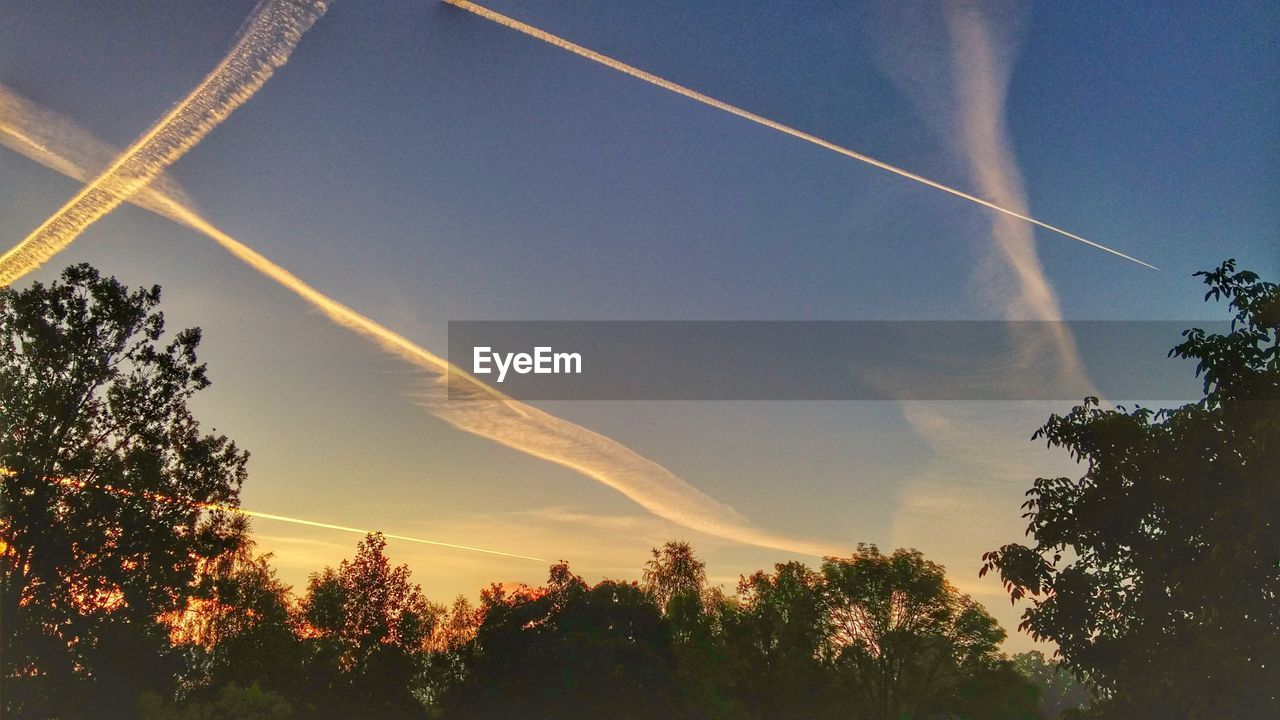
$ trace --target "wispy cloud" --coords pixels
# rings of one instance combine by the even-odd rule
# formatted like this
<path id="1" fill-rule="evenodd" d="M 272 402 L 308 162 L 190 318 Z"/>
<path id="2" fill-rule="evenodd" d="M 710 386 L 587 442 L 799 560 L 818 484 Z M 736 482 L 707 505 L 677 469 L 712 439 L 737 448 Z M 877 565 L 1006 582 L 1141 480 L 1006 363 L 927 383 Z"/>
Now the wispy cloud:
<path id="1" fill-rule="evenodd" d="M 930 3 L 905 1 L 882 5 L 874 33 L 882 69 L 913 104 L 984 195 L 1019 212 L 1028 212 L 1029 203 L 1004 118 L 1008 86 L 1028 8 L 1016 4 Z M 1021 535 L 1023 524 L 1017 506 L 1028 481 L 1050 469 L 1067 469 L 1028 441 L 1032 431 L 1054 407 L 1049 403 L 913 403 L 902 403 L 903 416 L 933 451 L 927 467 L 907 482 L 899 498 L 892 533 L 895 543 L 917 546 L 949 566 L 967 593 L 995 598 L 1004 594 L 996 579 L 976 580 L 980 554 Z M 974 278 L 980 301 L 991 311 L 1010 320 L 1061 321 L 1061 304 L 1037 254 L 1032 227 L 1005 216 L 992 215 Z M 1018 365 L 1058 373 L 1074 387 L 1092 388 L 1067 325 L 1055 324 L 1054 332 L 1013 339 Z M 1006 603 L 993 606 L 1007 624 L 1016 621 Z"/>
<path id="2" fill-rule="evenodd" d="M 512 514 L 519 517 L 526 517 L 540 521 L 582 526 L 604 530 L 634 532 L 661 536 L 670 525 L 654 521 L 651 517 L 631 515 L 604 515 L 587 512 L 563 506 L 557 506 L 517 512 Z"/>
<path id="3" fill-rule="evenodd" d="M 158 184 L 140 189 L 129 201 L 187 226 L 209 237 L 238 259 L 297 295 L 333 322 L 374 342 L 378 347 L 423 371 L 427 379 L 415 398 L 431 414 L 457 428 L 537 458 L 566 467 L 614 489 L 653 514 L 687 528 L 732 541 L 814 556 L 831 553 L 833 545 L 758 529 L 729 506 L 714 499 L 660 465 L 612 439 L 501 394 L 416 343 L 331 298 L 209 222 L 186 204 L 186 194 L 157 172 Z M 49 167 L 83 181 L 115 157 L 114 150 L 77 125 L 0 87 L 0 143 Z"/>

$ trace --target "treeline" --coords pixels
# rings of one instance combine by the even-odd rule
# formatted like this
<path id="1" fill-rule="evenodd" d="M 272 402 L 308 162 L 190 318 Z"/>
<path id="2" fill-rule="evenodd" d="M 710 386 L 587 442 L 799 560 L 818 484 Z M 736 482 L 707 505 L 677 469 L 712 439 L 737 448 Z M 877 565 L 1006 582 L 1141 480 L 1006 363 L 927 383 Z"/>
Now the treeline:
<path id="1" fill-rule="evenodd" d="M 947 583 L 943 568 L 908 549 L 884 554 L 872 545 L 814 567 L 792 562 L 743 577 L 732 593 L 707 586 L 705 567 L 686 543 L 657 547 L 637 583 L 609 580 L 590 585 L 560 562 L 540 587 L 492 585 L 474 606 L 460 598 L 447 607 L 429 602 L 404 566 L 390 562 L 382 536 L 367 536 L 352 559 L 317 573 L 297 595 L 278 580 L 266 557 L 255 556 L 237 506 L 249 456 L 224 436 L 204 432 L 187 404 L 210 380 L 197 358 L 198 328 L 165 338 L 159 287 L 131 289 L 85 265 L 72 266 L 55 283 L 0 289 L 0 714 L 7 719 L 283 720 L 289 718 L 731 718 L 984 719 L 1060 717 L 1084 711 L 1090 718 L 1280 718 L 1280 386 L 1280 288 L 1228 262 L 1202 276 L 1209 299 L 1225 301 L 1233 312 L 1231 330 L 1221 335 L 1190 329 L 1170 355 L 1194 362 L 1205 387 L 1201 401 L 1168 410 L 1107 408 L 1095 397 L 1048 421 L 1034 436 L 1080 461 L 1083 476 L 1035 479 L 1024 506 L 1028 538 L 986 553 L 983 563 L 1026 608 L 1019 629 L 1058 646 L 1061 665 L 1033 652 L 1009 659 L 998 650 L 1006 634 L 982 607 Z"/>
<path id="2" fill-rule="evenodd" d="M 749 576 L 730 594 L 706 586 L 704 567 L 688 546 L 677 542 L 656 550 L 639 583 L 608 580 L 590 586 L 562 563 L 552 567 L 544 587 L 489 587 L 476 608 L 460 598 L 447 608 L 428 601 L 405 567 L 391 564 L 381 535 L 366 537 L 351 560 L 316 573 L 296 598 L 277 578 L 265 557 L 254 557 L 245 518 L 226 509 L 236 507 L 249 456 L 225 436 L 203 432 L 187 403 L 211 381 L 196 357 L 201 332 L 191 328 L 166 339 L 158 287 L 131 289 L 83 264 L 66 269 L 58 282 L 0 291 L 0 658 L 0 701 L 5 718 L 183 718 L 488 718 L 513 714 L 537 718 L 739 718 L 905 717 L 1037 718 L 1037 687 L 997 650 L 1006 634 L 982 607 L 947 584 L 942 568 L 907 550 L 884 555 L 872 546 L 814 569 L 795 562 Z"/>
<path id="3" fill-rule="evenodd" d="M 1042 718 L 1042 700 L 1080 703 L 1089 697 L 1059 666 L 1031 653 L 1010 660 L 998 650 L 1005 633 L 980 605 L 948 584 L 943 568 L 908 550 L 885 554 L 868 545 L 847 559 L 827 559 L 818 570 L 794 561 L 742 578 L 732 595 L 707 585 L 704 565 L 686 542 L 671 542 L 654 551 L 640 582 L 605 580 L 591 586 L 562 562 L 551 566 L 545 586 L 494 585 L 482 592 L 479 607 L 460 596 L 448 607 L 429 602 L 405 566 L 390 562 L 383 537 L 375 534 L 360 542 L 354 558 L 315 574 L 297 599 L 275 576 L 268 559 L 239 552 L 211 564 L 188 611 L 173 621 L 169 645 L 155 648 L 176 672 L 139 680 L 136 714 L 142 720 L 337 718 L 760 718 Z M 96 690 L 88 679 L 61 692 L 91 696 Z"/>

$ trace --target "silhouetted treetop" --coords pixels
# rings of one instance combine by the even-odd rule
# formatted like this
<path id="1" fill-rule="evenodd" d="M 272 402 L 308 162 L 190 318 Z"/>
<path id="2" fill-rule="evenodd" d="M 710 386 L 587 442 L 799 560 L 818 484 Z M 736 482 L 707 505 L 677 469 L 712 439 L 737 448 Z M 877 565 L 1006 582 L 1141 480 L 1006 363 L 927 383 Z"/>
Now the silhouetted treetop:
<path id="1" fill-rule="evenodd" d="M 1056 641 L 1067 665 L 1100 686 L 1103 711 L 1125 716 L 1205 718 L 1258 717 L 1280 713 L 1280 498 L 1280 291 L 1251 272 L 1238 270 L 1230 259 L 1214 271 L 1197 273 L 1209 287 L 1206 300 L 1226 300 L 1233 315 L 1230 333 L 1217 335 L 1191 328 L 1169 355 L 1196 360 L 1205 395 L 1199 402 L 1168 410 L 1105 408 L 1091 397 L 1065 415 L 1053 415 L 1035 435 L 1084 464 L 1083 476 L 1036 479 L 1024 506 L 1034 544 L 1010 544 L 985 555 L 983 572 L 997 570 L 1014 600 L 1031 598 L 1021 626 L 1038 638 Z"/>
<path id="2" fill-rule="evenodd" d="M 194 394 L 210 385 L 205 367 L 196 360 L 200 330 L 184 329 L 165 342 L 159 287 L 131 289 L 85 265 L 75 265 L 50 284 L 34 283 L 26 290 L 0 289 L 0 542 L 0 656 L 3 660 L 6 715 L 40 715 L 78 699 L 105 716 L 132 706 L 140 684 L 168 676 L 171 663 L 164 617 L 184 609 L 193 592 L 197 568 L 204 562 L 235 549 L 241 540 L 244 521 L 205 504 L 236 505 L 248 455 L 225 437 L 204 433 L 187 405 Z"/>

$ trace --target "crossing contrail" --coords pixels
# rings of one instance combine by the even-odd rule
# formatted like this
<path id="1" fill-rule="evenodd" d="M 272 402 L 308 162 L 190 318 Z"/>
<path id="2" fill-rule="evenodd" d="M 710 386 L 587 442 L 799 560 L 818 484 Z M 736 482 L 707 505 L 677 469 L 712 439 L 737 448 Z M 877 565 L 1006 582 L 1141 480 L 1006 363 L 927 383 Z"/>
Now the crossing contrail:
<path id="1" fill-rule="evenodd" d="M 614 489 L 652 513 L 677 524 L 727 540 L 815 556 L 836 555 L 843 551 L 835 546 L 766 532 L 751 526 L 740 514 L 694 487 L 664 467 L 612 439 L 508 397 L 399 334 L 326 295 L 220 229 L 189 208 L 191 200 L 162 173 L 152 183 L 133 194 L 128 201 L 205 234 L 238 259 L 303 299 L 333 322 L 372 340 L 379 348 L 418 367 L 432 377 L 422 403 L 428 412 L 454 427 L 540 459 L 566 467 Z M 111 161 L 115 151 L 66 118 L 40 107 L 0 86 L 0 144 L 76 180 L 94 176 L 94 169 Z"/>
<path id="2" fill-rule="evenodd" d="M 74 241 L 82 231 L 147 184 L 191 148 L 248 99 L 271 77 L 275 70 L 284 65 L 304 32 L 327 10 L 327 0 L 262 0 L 245 23 L 233 48 L 204 80 L 55 214 L 0 258 L 0 286 L 8 285 L 39 266 Z"/>
<path id="3" fill-rule="evenodd" d="M 735 106 L 607 56 L 535 27 L 466 0 L 443 0 L 454 6 L 572 53 L 682 96 L 875 167 L 1047 230 L 1154 270 L 1158 268 L 1134 257 L 1032 217 L 1026 214 L 933 180 Z"/>

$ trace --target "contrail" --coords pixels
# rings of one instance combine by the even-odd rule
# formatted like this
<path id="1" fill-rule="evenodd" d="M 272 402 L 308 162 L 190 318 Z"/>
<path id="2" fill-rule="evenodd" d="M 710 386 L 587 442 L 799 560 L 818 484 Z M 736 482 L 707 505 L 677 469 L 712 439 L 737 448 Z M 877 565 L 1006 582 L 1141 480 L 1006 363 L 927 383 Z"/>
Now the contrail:
<path id="1" fill-rule="evenodd" d="M 1003 117 L 1012 63 L 1001 61 L 994 33 L 978 8 L 954 5 L 944 11 L 950 38 L 951 64 L 958 103 L 956 111 L 956 143 L 981 191 L 1007 206 L 1025 210 L 1028 201 Z M 1057 363 L 1059 373 L 1095 393 L 1072 335 L 1063 321 L 1059 300 L 1038 258 L 1031 227 L 993 216 L 992 236 L 1001 259 L 1012 272 L 1017 289 L 1003 300 L 1006 317 L 1050 321 L 1054 330 L 1053 347 L 1022 346 L 1023 362 L 1044 367 Z"/>
<path id="2" fill-rule="evenodd" d="M 205 505 L 206 508 L 241 514 L 253 518 L 284 522 L 312 527 L 365 535 L 375 531 L 274 514 L 221 505 Z M 385 538 L 434 546 L 539 562 L 548 562 L 542 558 L 482 548 L 389 533 L 381 533 Z"/>
<path id="3" fill-rule="evenodd" d="M 428 372 L 433 378 L 423 403 L 428 412 L 457 428 L 537 458 L 566 467 L 614 489 L 657 516 L 692 529 L 737 542 L 817 556 L 840 554 L 836 547 L 769 533 L 753 528 L 743 516 L 695 488 L 664 467 L 609 438 L 503 395 L 430 351 L 327 296 L 256 251 L 223 232 L 188 207 L 189 199 L 162 174 L 152 184 L 128 198 L 130 202 L 187 226 L 209 237 L 238 259 L 293 292 L 334 322 L 372 340 L 379 348 Z M 113 149 L 61 116 L 35 105 L 0 86 L 0 144 L 73 178 L 81 180 L 114 157 Z M 450 390 L 466 399 L 448 399 Z"/>
<path id="4" fill-rule="evenodd" d="M 326 0 L 262 0 L 249 17 L 230 52 L 198 86 L 48 220 L 0 258 L 0 286 L 8 285 L 35 269 L 72 242 L 88 226 L 106 214 L 161 173 L 254 94 L 287 59 L 305 31 L 327 10 Z"/>
<path id="5" fill-rule="evenodd" d="M 216 503 L 187 501 L 154 492 L 141 492 L 118 488 L 108 485 L 90 485 L 82 481 L 62 477 L 52 482 L 82 490 L 96 490 L 107 493 L 131 497 L 140 495 L 151 501 L 188 506 L 194 508 L 237 514 L 253 518 L 276 521 L 324 529 L 367 535 L 376 531 L 250 510 L 240 507 Z M 385 538 L 446 548 L 540 562 L 548 562 L 544 559 L 536 557 L 397 534 L 381 533 Z M 0 473 L 7 474 L 11 473 L 0 468 Z"/>
<path id="6" fill-rule="evenodd" d="M 879 46 L 880 66 L 963 166 L 980 192 L 1005 206 L 1025 211 L 1027 197 L 1005 121 L 1008 87 L 1018 47 L 1016 28 L 1027 6 L 1017 3 L 938 3 L 926 0 L 883 2 L 870 37 Z M 1043 449 L 1014 441 L 1055 409 L 1052 403 L 1002 403 L 998 406 L 911 402 L 902 404 L 902 416 L 929 448 L 930 459 L 918 474 L 905 478 L 889 528 L 893 543 L 912 543 L 948 567 L 971 567 L 973 557 L 1025 528 L 1013 515 L 974 526 L 972 518 L 998 506 L 1016 507 L 1028 478 L 1057 474 L 1059 460 L 1047 467 Z M 1030 226 L 1002 215 L 990 215 L 988 255 L 977 279 L 985 306 L 1010 320 L 1029 319 L 1051 322 L 1053 335 L 1012 336 L 1020 365 L 1041 370 L 1046 380 L 1067 381 L 1083 394 L 1097 395 L 1068 326 L 1063 323 L 1059 297 L 1043 270 Z M 974 592 L 1008 597 L 998 582 L 975 585 Z M 1013 606 L 1005 604 L 1000 622 L 1016 622 Z M 1074 471 L 1062 466 L 1063 475 Z"/>
<path id="7" fill-rule="evenodd" d="M 908 179 L 1047 230 L 1154 270 L 1159 268 L 1136 258 L 1020 212 L 973 195 L 847 148 L 805 132 L 724 102 L 579 45 L 565 39 L 466 0 L 443 0 L 451 5 L 651 84 L 701 103 Z"/>

